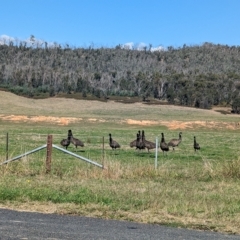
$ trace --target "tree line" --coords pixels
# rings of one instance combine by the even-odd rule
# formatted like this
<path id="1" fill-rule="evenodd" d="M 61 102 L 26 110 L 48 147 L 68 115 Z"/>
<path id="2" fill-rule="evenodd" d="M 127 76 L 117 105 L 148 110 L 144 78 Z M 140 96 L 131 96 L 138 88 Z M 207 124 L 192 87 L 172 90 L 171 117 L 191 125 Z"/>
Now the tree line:
<path id="1" fill-rule="evenodd" d="M 239 113 L 240 109 L 240 47 L 208 43 L 191 46 L 184 45 L 177 48 L 171 46 L 164 50 L 156 51 L 146 48 L 141 51 L 134 49 L 124 49 L 121 45 L 111 48 L 96 48 L 92 47 L 82 48 L 63 46 L 56 44 L 52 46 L 35 44 L 32 38 L 32 45 L 21 42 L 10 42 L 0 45 L 0 87 L 24 96 L 33 97 L 43 94 L 54 96 L 60 93 L 82 93 L 83 97 L 89 94 L 99 97 L 121 96 L 136 97 L 146 100 L 150 97 L 165 101 L 169 103 L 208 109 L 215 105 L 231 105 L 234 112 Z"/>

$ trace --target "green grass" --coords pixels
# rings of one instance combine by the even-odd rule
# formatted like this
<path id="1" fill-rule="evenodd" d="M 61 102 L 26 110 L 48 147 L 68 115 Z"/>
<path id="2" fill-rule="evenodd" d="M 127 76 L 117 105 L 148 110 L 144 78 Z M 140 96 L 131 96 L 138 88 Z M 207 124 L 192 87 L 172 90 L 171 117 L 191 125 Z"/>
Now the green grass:
<path id="1" fill-rule="evenodd" d="M 157 106 L 142 105 L 137 110 L 135 105 L 126 105 L 126 109 L 116 103 L 118 108 L 114 109 L 112 104 L 105 107 L 104 103 L 100 103 L 99 108 L 96 112 L 97 104 L 92 108 L 69 108 L 61 111 L 61 116 L 76 115 L 84 120 L 64 126 L 51 123 L 18 123 L 0 119 L 0 163 L 6 159 L 6 132 L 9 137 L 9 159 L 45 144 L 49 133 L 53 135 L 53 143 L 60 146 L 59 142 L 62 138 L 66 138 L 68 129 L 72 129 L 74 135 L 84 141 L 86 147 L 76 149 L 71 144 L 68 150 L 104 165 L 104 170 L 71 156 L 56 149 L 52 150 L 52 166 L 50 174 L 46 174 L 46 148 L 16 161 L 0 166 L 0 206 L 26 210 L 47 211 L 53 208 L 52 212 L 68 214 L 75 214 L 98 217 L 161 224 L 172 226 L 192 228 L 233 233 L 240 233 L 240 202 L 239 198 L 240 182 L 240 142 L 238 126 L 229 130 L 224 124 L 238 122 L 236 116 L 217 114 L 212 111 L 205 111 L 187 108 L 178 111 L 160 106 L 161 111 L 156 111 Z M 175 151 L 170 150 L 165 156 L 159 149 L 158 156 L 158 166 L 155 170 L 155 150 L 139 152 L 129 147 L 129 143 L 135 139 L 137 131 L 145 129 L 146 139 L 153 141 L 164 132 L 166 140 L 177 137 L 182 130 L 183 141 Z M 201 119 L 206 121 L 206 126 L 193 125 L 185 129 L 169 129 L 165 124 L 147 125 L 130 125 L 122 120 L 130 118 L 144 120 L 156 120 L 168 121 L 172 118 L 177 121 L 197 121 Z M 4 104 L 2 114 L 11 114 L 28 115 L 31 104 L 20 98 L 16 103 L 24 106 L 15 106 L 13 114 Z M 43 109 L 38 115 L 44 115 L 51 110 L 56 117 L 57 109 L 52 110 L 53 101 L 49 107 L 40 101 L 36 108 Z M 109 132 L 121 145 L 121 149 L 114 151 L 108 146 L 108 136 Z M 193 145 L 193 136 L 196 136 L 201 148 L 199 152 L 194 152 Z M 208 127 L 208 121 L 216 121 L 215 127 Z M 89 121 L 88 118 L 96 118 L 98 121 Z"/>

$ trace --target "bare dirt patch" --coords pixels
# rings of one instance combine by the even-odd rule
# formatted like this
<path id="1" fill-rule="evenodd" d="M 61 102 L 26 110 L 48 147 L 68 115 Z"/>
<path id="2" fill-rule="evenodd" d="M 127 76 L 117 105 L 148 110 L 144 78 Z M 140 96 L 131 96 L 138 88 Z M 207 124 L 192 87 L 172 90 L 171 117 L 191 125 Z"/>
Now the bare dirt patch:
<path id="1" fill-rule="evenodd" d="M 5 121 L 22 122 L 31 122 L 35 123 L 39 122 L 54 123 L 60 125 L 69 125 L 70 123 L 74 123 L 82 120 L 82 118 L 65 117 L 61 117 L 43 116 L 34 116 L 16 115 L 0 115 L 0 119 Z"/>
<path id="2" fill-rule="evenodd" d="M 232 130 L 240 128 L 239 122 L 227 122 L 205 121 L 178 121 L 174 120 L 170 121 L 160 121 L 140 120 L 126 119 L 121 122 L 131 125 L 145 126 L 158 125 L 166 126 L 170 130 L 175 130 L 180 129 L 180 130 L 197 128 L 201 127 L 206 128 L 227 129 Z M 20 122 L 37 123 L 51 123 L 59 125 L 66 126 L 73 123 L 77 123 L 82 121 L 82 118 L 70 117 L 64 117 L 42 116 L 36 116 L 16 115 L 0 115 L 0 119 L 4 121 Z M 102 119 L 90 118 L 86 121 L 93 122 L 106 122 L 106 120 Z"/>
<path id="3" fill-rule="evenodd" d="M 175 130 L 180 129 L 182 130 L 187 129 L 200 128 L 198 127 L 208 128 L 213 129 L 211 128 L 222 129 L 227 129 L 232 130 L 240 128 L 239 123 L 233 122 L 234 123 L 229 122 L 225 122 L 207 121 L 185 121 L 187 122 L 179 121 L 174 121 L 176 120 L 168 121 L 150 121 L 144 120 L 140 121 L 129 119 L 125 121 L 129 124 L 145 126 L 148 125 L 162 125 L 168 127 L 169 130 Z"/>

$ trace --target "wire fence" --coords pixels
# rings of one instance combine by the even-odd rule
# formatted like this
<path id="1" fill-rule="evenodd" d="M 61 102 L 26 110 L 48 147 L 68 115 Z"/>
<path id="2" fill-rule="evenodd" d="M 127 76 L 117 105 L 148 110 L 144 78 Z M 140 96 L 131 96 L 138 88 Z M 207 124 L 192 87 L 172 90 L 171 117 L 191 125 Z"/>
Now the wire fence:
<path id="1" fill-rule="evenodd" d="M 182 141 L 179 146 L 173 151 L 171 146 L 168 155 L 170 159 L 171 155 L 173 158 L 182 157 L 188 158 L 194 153 L 193 144 L 193 136 L 197 135 L 197 142 L 199 142 L 201 149 L 201 158 L 213 160 L 226 159 L 226 160 L 237 159 L 240 153 L 240 134 L 237 132 L 206 132 L 200 131 L 196 133 L 188 131 L 190 132 L 183 132 Z M 41 146 L 46 143 L 48 134 L 43 134 L 31 132 L 25 133 L 8 133 L 0 134 L 0 154 L 2 162 L 8 158 L 13 157 Z M 74 136 L 84 141 L 84 148 L 78 147 L 77 149 L 71 143 L 67 150 L 74 151 L 79 151 L 84 150 L 83 155 L 87 156 L 94 152 L 96 156 L 102 157 L 102 152 L 105 151 L 111 153 L 111 148 L 109 145 L 109 139 L 107 134 L 103 135 L 95 136 L 88 134 L 81 134 L 81 136 Z M 121 155 L 123 152 L 136 155 L 131 155 L 138 157 L 135 148 L 130 147 L 130 142 L 136 139 L 134 132 L 126 136 L 123 134 L 118 134 L 115 140 L 117 140 L 121 146 L 118 158 L 121 159 Z M 158 137 L 158 144 L 161 140 L 160 133 L 156 136 L 156 132 L 150 131 L 146 135 L 147 140 L 154 142 Z M 53 134 L 53 144 L 62 147 L 60 141 L 64 138 L 62 134 Z M 174 132 L 166 131 L 165 132 L 166 143 L 172 138 L 177 138 L 178 134 L 175 130 Z M 151 150 L 151 156 L 155 154 L 155 150 Z M 160 148 L 159 150 L 159 157 L 162 156 Z"/>

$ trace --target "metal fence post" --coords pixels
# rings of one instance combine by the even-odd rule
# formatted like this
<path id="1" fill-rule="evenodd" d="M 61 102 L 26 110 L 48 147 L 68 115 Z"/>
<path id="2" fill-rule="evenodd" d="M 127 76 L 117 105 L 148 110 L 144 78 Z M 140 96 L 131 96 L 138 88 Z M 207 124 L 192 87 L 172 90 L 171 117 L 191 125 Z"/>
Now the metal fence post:
<path id="1" fill-rule="evenodd" d="M 156 145 L 155 158 L 155 169 L 157 169 L 158 153 L 158 137 L 156 137 Z"/>
<path id="2" fill-rule="evenodd" d="M 52 135 L 48 135 L 47 140 L 47 145 L 46 160 L 46 173 L 50 173 L 51 171 L 51 163 L 52 147 Z"/>
<path id="3" fill-rule="evenodd" d="M 103 145 L 102 143 L 102 164 L 104 170 L 104 154 L 105 156 L 104 147 L 104 137 L 103 135 L 102 141 Z"/>
<path id="4" fill-rule="evenodd" d="M 6 160 L 8 160 L 8 146 L 9 140 L 8 133 L 7 131 L 6 138 Z"/>

